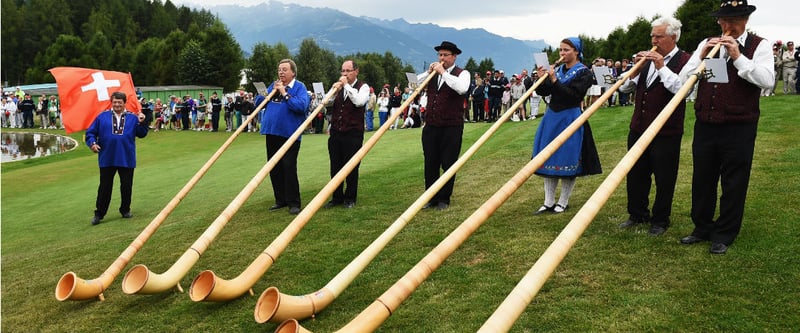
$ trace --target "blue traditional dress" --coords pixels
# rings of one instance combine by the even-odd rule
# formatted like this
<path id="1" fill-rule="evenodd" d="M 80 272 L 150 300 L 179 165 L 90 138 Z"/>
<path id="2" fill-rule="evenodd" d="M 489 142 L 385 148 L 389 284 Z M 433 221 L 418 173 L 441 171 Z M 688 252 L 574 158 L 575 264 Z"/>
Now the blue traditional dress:
<path id="1" fill-rule="evenodd" d="M 536 91 L 540 96 L 551 96 L 545 115 L 540 123 L 534 138 L 532 157 L 542 151 L 548 144 L 582 114 L 580 104 L 584 97 L 587 90 L 592 84 L 593 77 L 591 71 L 579 61 L 569 69 L 564 65 L 559 66 L 554 72 L 558 80 L 554 83 L 547 79 Z M 564 144 L 536 171 L 537 175 L 548 177 L 574 177 L 583 175 L 600 173 L 599 159 L 587 122 L 566 140 Z M 587 159 L 591 160 L 589 165 L 585 164 Z"/>

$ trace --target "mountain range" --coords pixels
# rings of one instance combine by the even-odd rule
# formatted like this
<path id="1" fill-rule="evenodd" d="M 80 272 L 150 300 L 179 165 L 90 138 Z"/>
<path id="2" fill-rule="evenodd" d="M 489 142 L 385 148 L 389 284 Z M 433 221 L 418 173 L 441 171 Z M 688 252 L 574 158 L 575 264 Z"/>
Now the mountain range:
<path id="1" fill-rule="evenodd" d="M 331 51 L 338 55 L 373 52 L 382 54 L 388 51 L 419 71 L 432 61 L 437 60 L 433 47 L 446 40 L 456 43 L 463 52 L 457 59 L 457 65 L 464 66 L 471 56 L 477 63 L 486 58 L 491 59 L 496 68 L 516 73 L 524 68 L 531 69 L 534 63 L 532 55 L 549 46 L 544 40 L 522 40 L 496 35 L 482 29 L 458 29 L 429 24 L 410 23 L 402 19 L 388 20 L 366 17 L 356 17 L 335 9 L 310 7 L 272 1 L 253 6 L 221 5 L 204 8 L 220 18 L 245 52 L 249 53 L 257 42 L 264 42 L 271 45 L 281 42 L 287 46 L 291 53 L 296 53 L 302 40 L 312 37 L 320 47 Z"/>

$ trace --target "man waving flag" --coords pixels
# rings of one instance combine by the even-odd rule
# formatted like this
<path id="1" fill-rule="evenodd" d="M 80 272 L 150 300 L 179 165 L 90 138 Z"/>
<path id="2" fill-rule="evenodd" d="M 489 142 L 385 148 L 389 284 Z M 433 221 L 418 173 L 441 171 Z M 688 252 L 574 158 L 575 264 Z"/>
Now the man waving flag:
<path id="1" fill-rule="evenodd" d="M 67 134 L 87 129 L 98 114 L 103 111 L 111 108 L 110 94 L 119 90 L 128 96 L 125 109 L 138 114 L 142 107 L 137 99 L 132 78 L 129 73 L 74 67 L 57 67 L 49 70 L 56 79 L 58 92 L 60 98 L 62 111 L 62 120 Z"/>

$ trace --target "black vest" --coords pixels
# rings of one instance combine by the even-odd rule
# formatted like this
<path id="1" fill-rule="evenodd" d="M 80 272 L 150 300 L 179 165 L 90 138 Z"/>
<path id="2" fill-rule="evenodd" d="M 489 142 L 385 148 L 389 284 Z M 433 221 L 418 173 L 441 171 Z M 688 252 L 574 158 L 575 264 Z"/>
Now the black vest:
<path id="1" fill-rule="evenodd" d="M 353 131 L 363 132 L 365 124 L 365 108 L 366 104 L 359 107 L 356 107 L 349 97 L 346 101 L 344 98 L 344 89 L 341 89 L 336 95 L 333 103 L 333 107 L 329 112 L 331 116 L 330 120 L 331 128 L 334 131 L 340 132 Z M 353 87 L 357 90 L 360 90 L 364 83 L 358 79 Z"/>
<path id="2" fill-rule="evenodd" d="M 647 78 L 650 66 L 654 66 L 650 60 L 640 73 L 636 93 L 635 109 L 631 120 L 630 129 L 640 134 L 644 132 L 650 125 L 674 96 L 675 95 L 665 88 L 657 73 L 654 74 L 656 77 L 651 85 L 647 87 Z M 683 135 L 685 113 L 685 99 L 682 99 L 660 131 L 658 135 Z M 679 73 L 692 56 L 687 53 L 679 49 L 665 66 L 675 73 Z"/>
<path id="3" fill-rule="evenodd" d="M 695 105 L 696 116 L 698 121 L 709 123 L 752 123 L 757 122 L 760 115 L 759 101 L 761 88 L 738 76 L 737 70 L 732 60 L 727 62 L 728 83 L 715 83 L 700 79 L 698 86 L 697 101 Z M 752 59 L 758 45 L 764 39 L 752 33 L 749 33 L 744 48 L 741 52 L 742 56 Z"/>
<path id="4" fill-rule="evenodd" d="M 463 114 L 465 97 L 459 94 L 451 88 L 445 82 L 438 88 L 438 80 L 440 75 L 437 72 L 426 87 L 427 99 L 427 103 L 425 111 L 425 120 L 427 125 L 439 127 L 450 126 L 463 126 L 464 121 Z M 451 74 L 458 77 L 463 70 L 457 66 L 452 69 Z"/>

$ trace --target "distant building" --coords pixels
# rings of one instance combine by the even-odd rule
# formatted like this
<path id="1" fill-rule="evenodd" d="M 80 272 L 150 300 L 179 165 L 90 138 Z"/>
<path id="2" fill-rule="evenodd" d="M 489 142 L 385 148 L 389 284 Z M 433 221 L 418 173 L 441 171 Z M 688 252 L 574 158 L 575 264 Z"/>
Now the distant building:
<path id="1" fill-rule="evenodd" d="M 31 96 L 38 96 L 42 94 L 51 95 L 57 95 L 57 88 L 55 83 L 48 83 L 46 84 L 35 84 L 29 85 L 11 86 L 3 87 L 3 95 L 9 94 L 13 94 L 16 90 L 17 86 L 26 93 L 31 94 Z"/>

